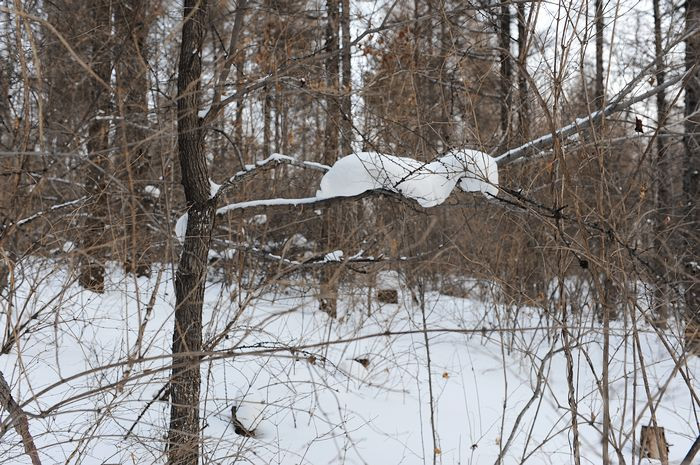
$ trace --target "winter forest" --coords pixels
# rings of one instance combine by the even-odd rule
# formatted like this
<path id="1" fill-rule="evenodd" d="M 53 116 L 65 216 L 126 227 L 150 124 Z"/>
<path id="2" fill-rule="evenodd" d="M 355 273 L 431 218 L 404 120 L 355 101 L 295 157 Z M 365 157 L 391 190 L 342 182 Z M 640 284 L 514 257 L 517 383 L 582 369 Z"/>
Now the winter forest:
<path id="1" fill-rule="evenodd" d="M 697 465 L 700 461 L 700 68 L 700 0 L 0 0 L 0 463 L 40 465 L 361 464 L 444 464 Z"/>

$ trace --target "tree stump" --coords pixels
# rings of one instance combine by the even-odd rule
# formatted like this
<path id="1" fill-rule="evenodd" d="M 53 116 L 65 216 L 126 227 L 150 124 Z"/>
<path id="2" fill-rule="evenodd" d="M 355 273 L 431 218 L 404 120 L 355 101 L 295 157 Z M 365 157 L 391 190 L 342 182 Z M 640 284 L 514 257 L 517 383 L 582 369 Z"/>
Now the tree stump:
<path id="1" fill-rule="evenodd" d="M 377 299 L 380 303 L 391 304 L 398 304 L 398 291 L 395 289 L 377 289 Z"/>
<path id="2" fill-rule="evenodd" d="M 384 271 L 377 273 L 376 279 L 377 297 L 377 302 L 385 304 L 398 304 L 398 299 L 399 277 L 396 271 L 391 270 L 389 271 Z"/>
<path id="3" fill-rule="evenodd" d="M 642 426 L 640 439 L 641 445 L 641 456 L 647 458 L 659 460 L 663 462 L 667 461 L 669 448 L 665 436 L 664 427 Z"/>

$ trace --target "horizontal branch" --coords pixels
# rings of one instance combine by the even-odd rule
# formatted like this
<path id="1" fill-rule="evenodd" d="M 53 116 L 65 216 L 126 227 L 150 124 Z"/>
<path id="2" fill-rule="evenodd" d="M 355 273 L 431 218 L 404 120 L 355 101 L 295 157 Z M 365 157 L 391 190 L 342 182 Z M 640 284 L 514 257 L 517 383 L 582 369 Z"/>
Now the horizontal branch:
<path id="1" fill-rule="evenodd" d="M 7 227 L 3 228 L 0 224 L 0 237 L 7 233 L 12 227 L 16 227 L 23 226 L 30 223 L 46 214 L 63 208 L 72 206 L 80 204 L 86 200 L 88 196 L 84 196 L 77 199 L 51 206 L 51 207 L 45 210 L 39 211 L 29 216 L 11 223 Z"/>
<path id="2" fill-rule="evenodd" d="M 246 165 L 244 170 L 239 171 L 222 184 L 214 194 L 212 200 L 215 202 L 229 190 L 236 185 L 260 173 L 284 164 L 324 172 L 330 171 L 330 166 L 319 163 L 308 161 L 301 161 L 289 156 L 275 153 L 263 160 L 257 162 L 251 165 Z"/>
<path id="3" fill-rule="evenodd" d="M 334 253 L 318 254 L 303 260 L 293 260 L 280 255 L 265 251 L 257 247 L 241 245 L 231 245 L 227 250 L 238 252 L 250 253 L 268 261 L 279 264 L 293 266 L 297 268 L 314 268 L 332 265 L 344 265 L 359 264 L 361 265 L 405 263 L 423 259 L 432 255 L 444 247 L 440 245 L 436 250 L 426 253 L 413 256 L 387 257 L 380 255 L 376 257 L 363 255 L 363 250 L 347 258 L 340 254 Z M 223 258 L 232 256 L 225 252 L 221 254 L 213 250 L 210 254 L 210 258 Z"/>

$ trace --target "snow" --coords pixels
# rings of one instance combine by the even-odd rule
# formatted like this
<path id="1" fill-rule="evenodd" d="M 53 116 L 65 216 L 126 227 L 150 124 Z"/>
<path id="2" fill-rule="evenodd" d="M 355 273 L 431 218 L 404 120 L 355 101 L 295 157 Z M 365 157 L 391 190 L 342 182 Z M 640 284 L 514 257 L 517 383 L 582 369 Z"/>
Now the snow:
<path id="1" fill-rule="evenodd" d="M 552 464 L 572 464 L 565 361 L 557 322 L 546 322 L 537 310 L 523 307 L 515 316 L 510 309 L 479 298 L 456 298 L 429 291 L 425 296 L 425 333 L 420 308 L 402 286 L 398 305 L 379 305 L 369 301 L 369 288 L 341 289 L 338 320 L 331 320 L 317 309 L 316 295 L 291 287 L 250 294 L 248 290 L 209 281 L 204 294 L 204 345 L 226 330 L 225 336 L 202 364 L 202 398 L 201 409 L 204 463 L 299 464 L 431 464 L 434 447 L 439 448 L 438 463 L 493 464 L 509 436 L 514 436 L 502 464 Z M 0 359 L 0 368 L 29 417 L 29 425 L 43 462 L 88 465 L 108 463 L 165 463 L 163 451 L 169 413 L 168 402 L 154 402 L 138 417 L 168 380 L 174 307 L 173 276 L 169 265 L 162 266 L 162 279 L 125 277 L 116 267 L 110 267 L 104 295 L 81 290 L 65 264 L 44 261 L 26 266 L 26 261 L 16 268 L 18 285 L 12 296 L 14 309 L 30 308 L 39 315 L 8 312 L 0 322 L 0 332 L 5 338 L 26 323 L 28 328 Z M 697 357 L 682 358 L 683 369 L 693 385 L 687 386 L 652 328 L 639 323 L 640 346 L 645 359 L 659 424 L 666 428 L 672 464 L 678 464 L 697 434 L 693 402 L 688 389 L 696 389 L 700 363 Z M 627 463 L 637 463 L 639 426 L 649 423 L 650 414 L 629 322 L 613 322 L 610 333 L 611 346 L 615 348 L 610 369 L 612 416 L 616 438 Z M 597 382 L 600 376 L 602 331 L 593 314 L 571 323 L 579 344 L 573 348 L 583 463 L 600 465 L 601 399 Z M 14 430 L 8 429 L 0 442 L 0 461 L 19 465 L 30 463 Z M 231 406 L 240 406 L 239 419 L 256 429 L 255 439 L 235 435 L 231 422 Z M 664 336 L 675 352 L 680 350 L 678 336 L 683 331 L 674 322 Z M 144 307 L 152 295 L 156 301 L 149 320 Z M 431 403 L 434 410 L 436 445 L 430 427 Z M 431 367 L 427 365 L 425 336 L 429 341 Z M 236 304 L 252 297 L 244 312 Z M 538 380 L 540 366 L 547 376 Z"/>
<path id="2" fill-rule="evenodd" d="M 220 251 L 210 250 L 208 253 L 208 259 L 211 260 L 223 259 L 224 260 L 230 260 L 234 258 L 237 252 L 237 250 L 233 248 L 229 248 L 231 249 L 227 249 Z"/>
<path id="3" fill-rule="evenodd" d="M 176 222 L 175 229 L 175 233 L 176 237 L 181 244 L 183 244 L 185 240 L 187 227 L 188 217 L 188 213 L 184 213 L 184 214 L 180 216 Z"/>
<path id="4" fill-rule="evenodd" d="M 221 185 L 216 183 L 212 180 L 211 179 L 209 180 L 210 184 L 210 198 L 214 198 L 217 194 L 219 190 L 221 187 Z"/>
<path id="5" fill-rule="evenodd" d="M 309 245 L 309 241 L 305 236 L 300 233 L 294 233 L 289 239 L 289 243 L 291 246 L 301 248 L 310 246 Z"/>
<path id="6" fill-rule="evenodd" d="M 146 185 L 144 188 L 144 192 L 148 195 L 149 195 L 155 198 L 159 198 L 161 194 L 161 193 L 160 189 L 152 185 Z"/>
<path id="7" fill-rule="evenodd" d="M 241 209 L 252 208 L 262 206 L 280 206 L 284 205 L 291 206 L 296 206 L 306 204 L 312 204 L 318 202 L 320 198 L 314 197 L 309 197 L 307 198 L 279 198 L 255 200 L 235 203 L 218 208 L 216 212 L 217 215 L 222 215 L 228 212 Z"/>
<path id="8" fill-rule="evenodd" d="M 345 197 L 358 195 L 369 190 L 385 189 L 415 200 L 423 207 L 432 207 L 443 203 L 449 196 L 458 182 L 461 189 L 467 192 L 479 192 L 496 196 L 498 192 L 498 170 L 495 161 L 488 155 L 478 151 L 464 149 L 451 151 L 431 163 L 425 163 L 409 158 L 382 154 L 375 152 L 358 152 L 339 159 L 323 177 L 316 195 L 320 198 Z"/>
<path id="9" fill-rule="evenodd" d="M 66 207 L 76 205 L 87 199 L 87 196 L 83 196 L 83 197 L 70 201 L 55 205 L 54 205 L 47 210 L 40 211 L 30 216 L 17 221 L 16 221 L 15 225 L 20 226 L 26 224 L 44 215 L 45 213 Z"/>
<path id="10" fill-rule="evenodd" d="M 328 262 L 339 262 L 341 261 L 344 254 L 345 253 L 341 250 L 336 250 L 325 255 L 323 261 Z"/>
<path id="11" fill-rule="evenodd" d="M 248 220 L 248 223 L 258 225 L 262 225 L 266 224 L 268 220 L 267 215 L 263 214 L 257 214 Z"/>

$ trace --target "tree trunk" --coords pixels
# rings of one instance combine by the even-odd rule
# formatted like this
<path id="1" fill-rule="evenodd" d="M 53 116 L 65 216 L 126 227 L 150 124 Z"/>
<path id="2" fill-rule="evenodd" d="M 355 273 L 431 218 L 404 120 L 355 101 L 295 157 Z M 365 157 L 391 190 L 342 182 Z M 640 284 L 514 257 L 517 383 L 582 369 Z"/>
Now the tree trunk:
<path id="1" fill-rule="evenodd" d="M 510 50 L 510 30 L 511 20 L 510 5 L 507 3 L 502 3 L 500 10 L 500 51 L 501 73 L 501 95 L 500 124 L 502 141 L 501 146 L 503 150 L 508 147 L 510 143 L 510 125 L 512 101 L 512 64 Z"/>
<path id="2" fill-rule="evenodd" d="M 120 119 L 117 134 L 118 143 L 121 147 L 126 173 L 126 183 L 129 190 L 128 215 L 127 219 L 125 269 L 140 276 L 149 276 L 152 256 L 149 252 L 151 240 L 147 226 L 149 214 L 154 207 L 153 197 L 145 192 L 150 164 L 146 141 L 148 120 L 147 114 L 148 73 L 146 41 L 149 29 L 149 2 L 142 0 L 124 0 L 115 4 L 115 27 L 117 38 L 122 40 L 121 47 L 116 49 L 115 65 L 116 73 L 116 99 L 119 106 Z"/>
<path id="3" fill-rule="evenodd" d="M 266 159 L 271 155 L 271 112 L 272 100 L 270 86 L 266 85 L 263 90 L 263 158 Z"/>
<path id="4" fill-rule="evenodd" d="M 87 193 L 90 198 L 87 218 L 82 232 L 81 245 L 83 256 L 81 262 L 79 281 L 84 288 L 100 293 L 104 291 L 104 266 L 105 220 L 107 195 L 105 174 L 108 158 L 106 152 L 109 146 L 109 120 L 105 118 L 110 112 L 110 90 L 103 85 L 110 83 L 112 67 L 110 58 L 111 14 L 111 0 L 100 0 L 95 2 L 93 10 L 94 18 L 94 28 L 90 33 L 92 66 L 94 72 L 102 81 L 92 80 L 91 101 L 95 110 L 89 125 L 87 148 L 90 162 L 85 183 Z"/>
<path id="5" fill-rule="evenodd" d="M 324 136 L 324 164 L 333 165 L 337 159 L 339 142 L 338 137 L 339 122 L 342 118 L 339 100 L 339 42 L 338 37 L 339 15 L 338 0 L 327 0 L 326 50 L 329 54 L 325 62 L 326 86 L 326 116 Z M 328 266 L 321 270 L 320 283 L 320 308 L 333 318 L 337 317 L 337 285 L 335 273 Z M 330 252 L 336 244 L 336 239 L 333 228 L 334 209 L 330 207 L 325 210 L 323 217 L 322 235 L 326 238 L 326 244 Z"/>
<path id="6" fill-rule="evenodd" d="M 658 255 L 658 273 L 661 278 L 655 290 L 655 300 L 654 317 L 658 325 L 665 327 L 668 316 L 668 288 L 665 284 L 668 280 L 669 257 L 667 251 L 669 246 L 668 242 L 669 238 L 667 226 L 670 222 L 672 197 L 670 188 L 671 178 L 669 174 L 670 164 L 667 158 L 667 147 L 666 134 L 663 128 L 667 115 L 665 90 L 661 90 L 656 96 L 657 110 L 657 122 L 658 128 L 656 140 L 657 156 L 652 168 L 656 193 L 656 216 L 654 242 L 654 248 Z M 656 57 L 656 85 L 662 85 L 665 81 L 665 69 L 661 29 L 661 18 L 659 0 L 653 0 L 655 53 Z"/>
<path id="7" fill-rule="evenodd" d="M 350 25 L 350 0 L 342 0 L 341 9 L 342 57 L 342 85 L 341 108 L 342 118 L 341 122 L 342 128 L 341 151 L 341 155 L 346 155 L 352 152 L 352 130 L 353 132 L 351 101 L 352 84 L 351 65 L 351 48 Z"/>
<path id="8" fill-rule="evenodd" d="M 604 104 L 604 93 L 605 95 L 604 82 L 603 53 L 603 47 L 604 39 L 603 32 L 604 28 L 603 7 L 603 0 L 595 0 L 595 26 L 596 30 L 595 34 L 596 54 L 596 70 L 594 96 L 595 109 L 600 109 Z"/>
<path id="9" fill-rule="evenodd" d="M 526 74 L 528 43 L 528 22 L 526 16 L 526 7 L 524 2 L 519 2 L 517 6 L 518 42 L 518 62 L 519 66 L 518 73 L 518 98 L 519 102 L 518 125 L 519 139 L 518 143 L 523 143 L 530 139 L 530 103 L 528 93 L 528 84 Z"/>
<path id="10" fill-rule="evenodd" d="M 685 214 L 684 222 L 687 226 L 685 235 L 687 255 L 684 262 L 687 279 L 685 286 L 685 298 L 687 317 L 695 322 L 700 322 L 700 243 L 698 235 L 700 228 L 700 212 L 697 206 L 697 201 L 700 194 L 698 187 L 698 179 L 700 175 L 700 94 L 700 31 L 700 0 L 687 0 L 686 5 L 686 69 L 692 73 L 686 77 L 685 86 L 685 134 L 684 138 L 685 156 L 683 179 L 684 206 Z"/>
<path id="11" fill-rule="evenodd" d="M 207 257 L 214 220 L 215 206 L 210 197 L 210 187 L 204 150 L 204 133 L 198 113 L 201 101 L 200 87 L 202 52 L 207 14 L 207 0 L 185 0 L 182 31 L 182 39 L 178 69 L 178 95 L 177 99 L 178 129 L 178 152 L 188 216 L 186 235 L 175 278 L 176 304 L 173 337 L 173 361 L 170 396 L 171 402 L 171 414 L 168 441 L 168 464 L 173 465 L 197 465 L 199 456 L 200 434 L 199 418 L 200 372 L 202 337 L 202 312 L 207 263 Z"/>

